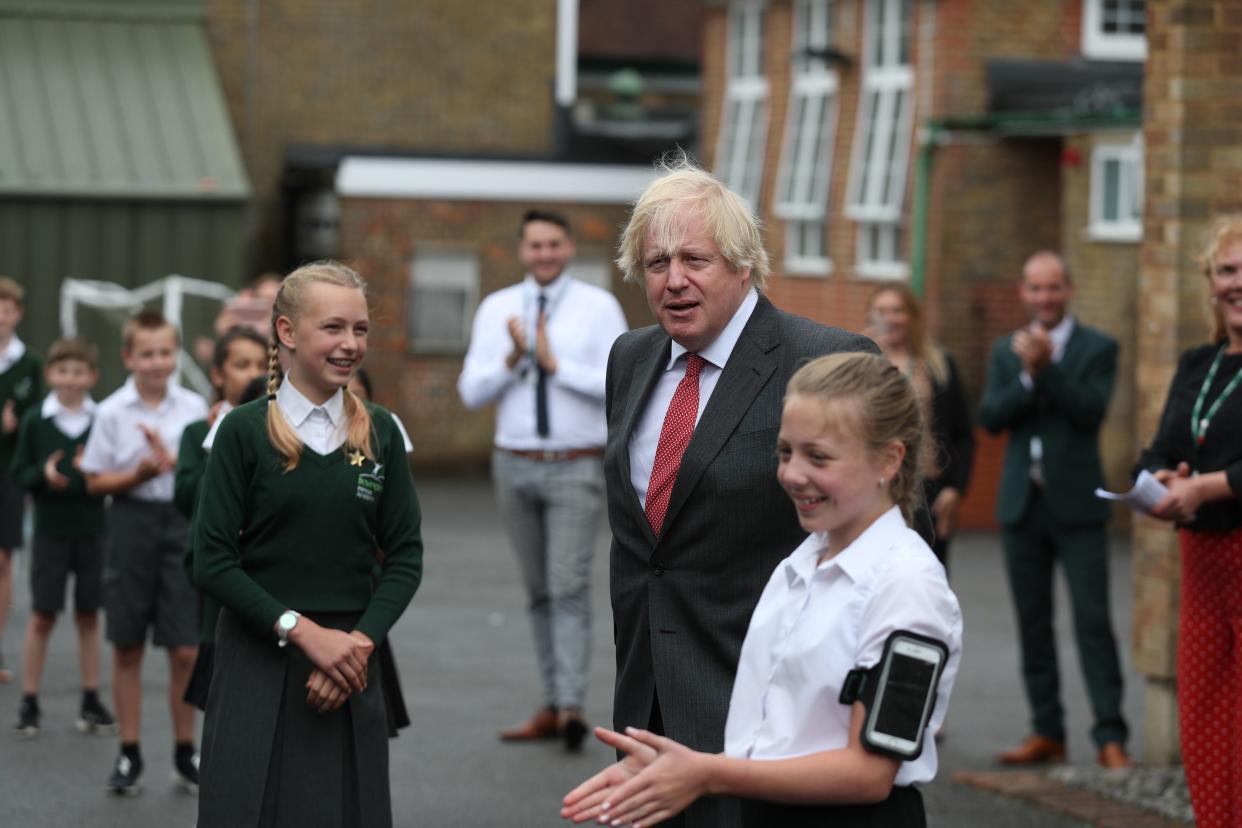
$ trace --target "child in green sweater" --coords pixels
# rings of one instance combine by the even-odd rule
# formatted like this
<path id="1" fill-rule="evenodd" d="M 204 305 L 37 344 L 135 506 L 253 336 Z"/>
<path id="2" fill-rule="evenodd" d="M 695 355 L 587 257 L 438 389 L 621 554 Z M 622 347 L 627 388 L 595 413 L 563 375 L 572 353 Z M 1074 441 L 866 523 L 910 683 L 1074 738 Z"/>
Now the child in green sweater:
<path id="1" fill-rule="evenodd" d="M 11 557 L 14 550 L 22 545 L 24 494 L 9 475 L 8 470 L 16 443 L 21 416 L 42 399 L 42 367 L 38 359 L 28 352 L 15 331 L 23 316 L 24 288 L 12 279 L 0 275 L 0 645 L 2 643 L 11 601 Z M 0 684 L 10 682 L 13 676 L 6 666 L 0 649 Z"/>
<path id="2" fill-rule="evenodd" d="M 40 711 L 37 697 L 47 654 L 48 641 L 59 612 L 64 608 L 69 573 L 74 577 L 74 618 L 78 635 L 80 669 L 83 695 L 76 727 L 83 732 L 114 734 L 116 721 L 98 699 L 100 646 L 98 618 L 102 597 L 104 501 L 87 493 L 84 479 L 76 465 L 90 433 L 96 405 L 89 395 L 98 378 L 96 348 L 78 339 L 60 339 L 50 347 L 45 377 L 52 391 L 39 407 L 28 410 L 22 420 L 10 471 L 16 483 L 33 496 L 35 529 L 30 561 L 32 614 L 27 624 L 22 661 L 22 698 L 16 728 L 18 736 L 34 737 L 39 731 Z"/>
<path id="3" fill-rule="evenodd" d="M 404 610 L 422 579 L 420 512 L 400 433 L 388 411 L 365 403 L 344 389 L 365 356 L 369 321 L 364 282 L 353 270 L 332 261 L 299 267 L 282 284 L 273 308 L 268 397 L 236 408 L 223 419 L 212 445 L 195 520 L 194 573 L 196 583 L 224 605 L 217 627 L 215 664 L 204 724 L 198 825 L 203 828 L 261 825 L 326 824 L 385 828 L 392 825 L 386 716 L 381 681 L 368 681 L 377 669 L 375 649 Z M 385 550 L 380 578 L 372 585 L 376 548 Z M 282 355 L 288 375 L 278 380 Z"/>
<path id="4" fill-rule="evenodd" d="M 242 397 L 251 381 L 264 376 L 267 369 L 267 343 L 260 334 L 248 327 L 234 326 L 225 332 L 215 343 L 210 366 L 210 379 L 218 397 L 207 418 L 187 425 L 183 433 L 176 464 L 174 486 L 174 502 L 191 523 L 191 538 L 200 485 L 206 466 L 209 449 L 208 436 L 214 437 L 215 427 L 227 413 L 242 402 Z M 205 709 L 212 665 L 216 617 L 220 609 L 219 603 L 209 596 L 200 595 L 202 602 L 199 649 L 193 670 L 184 695 L 184 700 L 200 709 Z M 187 551 L 187 566 L 192 566 L 192 543 Z"/>

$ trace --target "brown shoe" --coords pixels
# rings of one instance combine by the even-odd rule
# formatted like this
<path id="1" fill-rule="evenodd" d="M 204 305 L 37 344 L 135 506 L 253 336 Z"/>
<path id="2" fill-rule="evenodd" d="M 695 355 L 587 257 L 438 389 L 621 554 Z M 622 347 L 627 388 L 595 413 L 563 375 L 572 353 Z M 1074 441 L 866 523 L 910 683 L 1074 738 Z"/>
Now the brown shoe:
<path id="1" fill-rule="evenodd" d="M 1033 734 L 1025 739 L 1022 744 L 1012 749 L 1005 751 L 998 755 L 997 762 L 1008 765 L 1026 765 L 1063 762 L 1066 756 L 1065 746 L 1063 742 L 1053 740 L 1037 734 Z"/>
<path id="2" fill-rule="evenodd" d="M 554 708 L 544 707 L 538 711 L 526 722 L 501 731 L 498 737 L 503 741 L 528 741 L 554 739 L 558 737 L 560 731 L 558 725 L 558 714 Z"/>
<path id="3" fill-rule="evenodd" d="M 589 732 L 589 728 L 580 710 L 575 708 L 566 708 L 559 713 L 559 729 L 565 743 L 566 749 L 570 752 L 579 752 L 586 737 Z"/>
<path id="4" fill-rule="evenodd" d="M 1132 767 L 1132 763 L 1123 745 L 1118 742 L 1110 742 L 1103 745 L 1098 752 L 1097 759 L 1099 766 L 1108 769 L 1122 769 Z"/>

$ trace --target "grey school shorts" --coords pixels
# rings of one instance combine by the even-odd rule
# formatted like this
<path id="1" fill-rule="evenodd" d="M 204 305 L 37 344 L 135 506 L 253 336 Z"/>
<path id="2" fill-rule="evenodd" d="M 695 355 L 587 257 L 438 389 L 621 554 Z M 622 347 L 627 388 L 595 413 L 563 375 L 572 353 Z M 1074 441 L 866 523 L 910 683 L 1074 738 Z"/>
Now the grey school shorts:
<path id="1" fill-rule="evenodd" d="M 0 471 L 0 552 L 11 552 L 23 545 L 23 526 L 25 493 L 6 471 Z"/>
<path id="2" fill-rule="evenodd" d="M 183 563 L 188 536 L 188 522 L 172 503 L 147 502 L 129 498 L 114 498 L 109 510 L 109 527 L 103 577 L 107 640 L 116 646 L 129 647 L 145 644 L 148 628 L 153 628 L 153 644 L 163 647 L 198 646 L 198 597 Z"/>
<path id="3" fill-rule="evenodd" d="M 31 605 L 34 611 L 46 614 L 57 614 L 64 608 L 67 583 L 71 572 L 74 577 L 74 608 L 77 613 L 95 613 L 102 605 L 103 542 L 101 538 L 63 539 L 37 537 L 33 540 L 30 561 Z"/>

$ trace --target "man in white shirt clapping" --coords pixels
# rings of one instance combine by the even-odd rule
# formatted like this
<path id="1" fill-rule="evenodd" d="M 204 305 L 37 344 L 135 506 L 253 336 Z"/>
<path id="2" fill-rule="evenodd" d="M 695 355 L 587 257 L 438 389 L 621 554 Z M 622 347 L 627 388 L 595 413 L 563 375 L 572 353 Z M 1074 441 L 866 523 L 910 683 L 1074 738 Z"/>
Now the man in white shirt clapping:
<path id="1" fill-rule="evenodd" d="M 602 456 L 607 434 L 604 406 L 606 363 L 613 341 L 628 328 L 621 307 L 612 293 L 572 278 L 566 270 L 576 250 L 567 220 L 554 212 L 530 210 L 523 216 L 519 233 L 519 259 L 527 271 L 523 280 L 487 296 L 477 311 L 458 389 L 465 406 L 473 409 L 494 401 L 498 404 L 492 467 L 497 499 L 522 570 L 529 598 L 529 613 L 543 687 L 544 703 L 530 720 L 500 733 L 504 741 L 562 738 L 569 750 L 578 750 L 588 730 L 582 711 L 589 657 L 591 557 L 603 502 Z"/>

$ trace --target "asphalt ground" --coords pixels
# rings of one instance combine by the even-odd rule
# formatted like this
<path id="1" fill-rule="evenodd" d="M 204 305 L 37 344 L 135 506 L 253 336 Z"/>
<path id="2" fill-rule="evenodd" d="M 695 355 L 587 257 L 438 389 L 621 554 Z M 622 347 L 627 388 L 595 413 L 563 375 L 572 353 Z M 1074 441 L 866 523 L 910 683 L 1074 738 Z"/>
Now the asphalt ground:
<path id="1" fill-rule="evenodd" d="M 486 479 L 418 479 L 423 510 L 426 557 L 424 585 L 391 635 L 413 724 L 389 745 L 395 826 L 557 826 L 560 796 L 613 758 L 610 750 L 592 740 L 579 755 L 566 754 L 557 743 L 502 745 L 496 739 L 498 729 L 526 718 L 541 701 L 517 565 L 505 540 Z M 79 735 L 73 727 L 79 693 L 72 623 L 63 618 L 55 631 L 41 697 L 43 728 L 37 740 L 17 740 L 11 730 L 20 695 L 17 682 L 0 687 L 0 825 L 6 828 L 101 826 L 168 828 L 195 824 L 196 799 L 176 789 L 170 779 L 172 744 L 167 707 L 167 662 L 162 652 L 150 650 L 144 667 L 143 749 L 146 766 L 141 796 L 117 798 L 103 790 L 117 749 L 114 739 Z M 952 771 L 995 769 L 994 754 L 1026 735 L 1028 718 L 1019 680 L 1014 622 L 997 535 L 968 532 L 954 542 L 950 579 L 962 604 L 965 622 L 964 655 L 940 752 L 940 777 L 923 790 L 931 827 L 984 826 L 999 828 L 1071 828 L 1085 823 L 949 781 Z M 607 580 L 607 531 L 601 526 L 594 569 L 595 628 L 587 714 L 594 723 L 609 723 L 614 668 Z M 1062 667 L 1071 763 L 1091 763 L 1095 754 L 1088 737 L 1090 718 L 1072 638 L 1064 588 L 1060 583 L 1056 629 Z M 1111 549 L 1113 613 L 1128 679 L 1125 710 L 1134 730 L 1132 753 L 1141 752 L 1141 688 L 1128 663 L 1130 572 L 1127 544 L 1118 538 Z M 15 601 L 3 648 L 9 664 L 16 667 L 29 599 L 25 556 L 17 555 Z M 110 694 L 105 650 L 105 698 Z"/>

